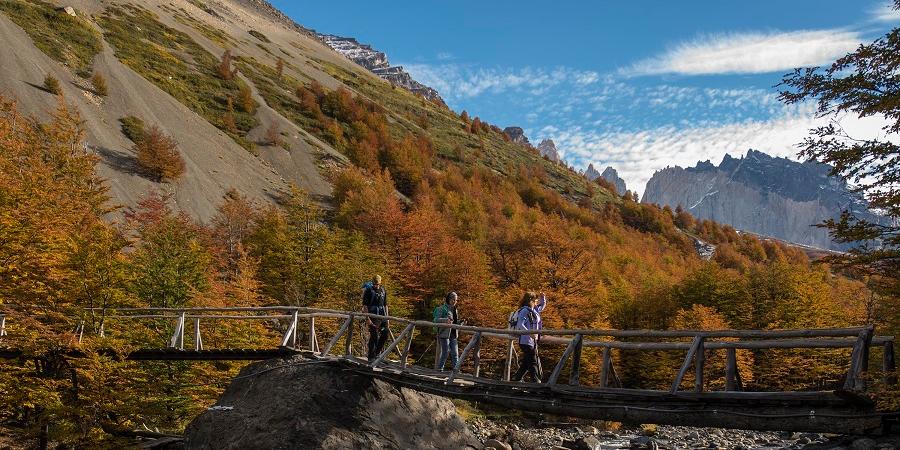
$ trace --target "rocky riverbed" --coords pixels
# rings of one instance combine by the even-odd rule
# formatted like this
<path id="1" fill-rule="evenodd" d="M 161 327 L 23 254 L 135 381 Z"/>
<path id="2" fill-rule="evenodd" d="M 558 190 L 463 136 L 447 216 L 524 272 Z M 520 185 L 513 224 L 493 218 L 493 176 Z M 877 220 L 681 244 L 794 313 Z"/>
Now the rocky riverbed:
<path id="1" fill-rule="evenodd" d="M 483 443 L 485 448 L 494 448 L 498 450 L 566 449 L 577 450 L 624 449 L 722 449 L 765 450 L 783 449 L 804 450 L 885 450 L 898 448 L 898 437 L 883 437 L 878 439 L 814 433 L 769 432 L 669 426 L 645 426 L 632 428 L 620 427 L 613 431 L 599 429 L 592 425 L 563 425 L 545 426 L 530 424 L 525 421 L 495 421 L 483 418 L 469 420 L 469 425 L 476 437 Z"/>

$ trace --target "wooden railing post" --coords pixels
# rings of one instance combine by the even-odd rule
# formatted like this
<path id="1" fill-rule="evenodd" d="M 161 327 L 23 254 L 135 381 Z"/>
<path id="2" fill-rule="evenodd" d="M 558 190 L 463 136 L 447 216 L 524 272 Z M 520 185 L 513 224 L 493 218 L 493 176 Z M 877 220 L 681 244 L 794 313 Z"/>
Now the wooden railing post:
<path id="1" fill-rule="evenodd" d="M 200 318 L 194 318 L 194 343 L 195 351 L 201 351 L 203 348 L 202 339 L 200 329 Z"/>
<path id="2" fill-rule="evenodd" d="M 896 369 L 895 360 L 893 341 L 889 341 L 884 342 L 883 351 L 883 370 L 884 374 L 883 379 L 883 383 L 890 386 L 896 384 L 897 380 L 896 374 L 894 373 Z"/>
<path id="3" fill-rule="evenodd" d="M 732 348 L 726 348 L 726 382 L 725 391 L 742 391 L 743 389 L 740 377 L 739 369 L 737 365 L 736 354 L 736 349 Z"/>
<path id="4" fill-rule="evenodd" d="M 459 357 L 455 366 L 453 370 L 450 374 L 444 384 L 450 384 L 460 371 L 463 363 L 467 356 L 475 345 L 480 341 L 482 333 L 481 331 L 476 332 L 463 351 L 463 352 Z"/>
<path id="5" fill-rule="evenodd" d="M 415 329 L 415 324 L 409 324 L 413 326 L 412 327 L 409 334 L 403 351 L 400 358 L 400 366 L 401 370 L 405 370 L 407 366 L 408 355 L 413 341 Z"/>
<path id="6" fill-rule="evenodd" d="M 317 344 L 315 324 L 315 316 L 310 317 L 309 336 L 309 347 L 311 352 L 314 353 L 318 352 Z"/>
<path id="7" fill-rule="evenodd" d="M 292 343 L 294 348 L 296 346 L 298 322 L 298 311 L 295 311 L 292 316 L 291 322 L 283 336 L 280 347 L 288 347 L 288 343 Z"/>
<path id="8" fill-rule="evenodd" d="M 604 388 L 608 387 L 609 383 L 609 378 L 611 366 L 611 347 L 603 347 L 602 360 L 600 376 L 600 387 Z"/>
<path id="9" fill-rule="evenodd" d="M 573 358 L 572 367 L 569 380 L 569 385 L 575 386 L 580 384 L 580 376 L 581 356 L 583 344 L 583 340 L 579 334 L 578 336 L 579 338 L 577 343 L 572 357 Z"/>
<path id="10" fill-rule="evenodd" d="M 352 317 L 347 319 L 346 319 L 336 334 L 332 338 L 328 343 L 323 351 L 322 350 L 321 356 L 327 356 L 338 341 L 348 330 L 352 323 Z"/>
<path id="11" fill-rule="evenodd" d="M 692 344 L 674 381 L 671 388 L 671 393 L 675 393 L 678 389 L 698 350 L 702 348 L 702 344 L 705 338 L 703 335 L 696 335 L 693 340 Z"/>
<path id="12" fill-rule="evenodd" d="M 352 357 L 352 341 L 355 315 L 351 313 L 349 316 L 349 326 L 347 332 L 345 343 L 344 354 L 345 357 Z"/>
<path id="13" fill-rule="evenodd" d="M 398 346 L 400 342 L 412 329 L 414 325 L 410 322 L 404 329 L 390 344 L 387 348 L 386 348 L 378 355 L 376 359 L 372 361 L 369 365 L 374 368 L 378 366 L 387 356 L 392 351 Z"/>
<path id="14" fill-rule="evenodd" d="M 185 321 L 186 313 L 183 311 L 181 311 L 176 322 L 175 329 L 169 343 L 169 348 L 178 348 L 179 350 L 183 350 L 183 344 Z"/>
<path id="15" fill-rule="evenodd" d="M 699 393 L 703 391 L 704 380 L 705 356 L 705 348 L 703 340 L 701 340 L 695 356 L 695 392 Z"/>
<path id="16" fill-rule="evenodd" d="M 475 344 L 473 362 L 474 369 L 473 373 L 476 378 L 480 376 L 480 366 L 481 344 L 480 340 Z"/>
<path id="17" fill-rule="evenodd" d="M 866 387 L 865 373 L 867 372 L 869 359 L 869 351 L 874 331 L 874 326 L 869 326 L 859 333 L 858 337 L 851 354 L 851 362 L 844 386 L 844 390 L 851 391 L 864 391 Z"/>
<path id="18" fill-rule="evenodd" d="M 505 363 L 504 381 L 511 381 L 511 376 L 512 372 L 511 371 L 512 359 L 514 355 L 514 342 L 517 338 L 512 338 L 509 340 L 507 356 Z"/>
<path id="19" fill-rule="evenodd" d="M 580 346 L 582 339 L 582 334 L 576 334 L 574 338 L 570 342 L 557 364 L 553 370 L 550 377 L 547 382 L 548 385 L 552 386 L 556 384 L 563 368 L 569 357 L 574 353 L 576 346 Z"/>

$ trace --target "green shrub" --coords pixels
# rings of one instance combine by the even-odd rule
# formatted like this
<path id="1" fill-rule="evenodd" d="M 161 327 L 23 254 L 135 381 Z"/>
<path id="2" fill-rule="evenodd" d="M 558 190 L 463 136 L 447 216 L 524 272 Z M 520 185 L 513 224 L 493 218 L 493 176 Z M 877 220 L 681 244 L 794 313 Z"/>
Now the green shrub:
<path id="1" fill-rule="evenodd" d="M 146 133 L 144 123 L 141 119 L 134 116 L 127 116 L 119 119 L 121 126 L 121 130 L 124 135 L 129 138 L 132 142 L 137 143 L 143 140 Z"/>
<path id="2" fill-rule="evenodd" d="M 51 74 L 47 74 L 44 80 L 43 87 L 48 91 L 56 95 L 61 95 L 62 91 L 61 86 L 59 80 L 52 75 Z"/>
<path id="3" fill-rule="evenodd" d="M 251 30 L 250 29 L 249 34 L 253 36 L 259 40 L 265 43 L 271 43 L 271 41 L 263 34 L 262 33 L 255 30 Z"/>

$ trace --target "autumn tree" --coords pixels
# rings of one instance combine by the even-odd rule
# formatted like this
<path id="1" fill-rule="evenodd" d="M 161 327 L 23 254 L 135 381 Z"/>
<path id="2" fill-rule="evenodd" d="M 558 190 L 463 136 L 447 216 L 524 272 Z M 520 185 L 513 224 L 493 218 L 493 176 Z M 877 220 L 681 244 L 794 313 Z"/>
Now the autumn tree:
<path id="1" fill-rule="evenodd" d="M 236 121 L 234 115 L 233 98 L 229 95 L 226 99 L 226 111 L 222 117 L 222 122 L 223 126 L 227 132 L 232 133 L 237 133 L 238 131 Z"/>
<path id="2" fill-rule="evenodd" d="M 153 125 L 146 133 L 141 140 L 134 144 L 134 150 L 137 156 L 138 164 L 146 173 L 160 181 L 169 181 L 177 179 L 185 172 L 185 163 L 181 155 L 176 142 L 173 138 L 163 133 L 161 129 Z"/>
<path id="3" fill-rule="evenodd" d="M 91 79 L 91 82 L 95 93 L 100 96 L 104 97 L 108 95 L 108 88 L 106 80 L 100 72 L 95 71 Z"/>
<path id="4" fill-rule="evenodd" d="M 281 137 L 279 127 L 277 122 L 272 122 L 266 129 L 264 137 L 264 143 L 267 145 L 281 145 Z"/>
<path id="5" fill-rule="evenodd" d="M 55 95 L 61 95 L 62 91 L 60 83 L 58 79 L 51 74 L 47 74 L 44 80 L 43 85 L 46 90 L 51 93 Z"/>
<path id="6" fill-rule="evenodd" d="M 482 123 L 479 117 L 475 117 L 472 121 L 469 127 L 469 132 L 473 134 L 477 134 L 481 131 L 482 125 Z"/>
<path id="7" fill-rule="evenodd" d="M 839 218 L 826 220 L 822 224 L 836 241 L 856 244 L 846 255 L 832 256 L 828 261 L 861 271 L 878 279 L 884 292 L 896 297 L 900 295 L 900 191 L 900 146 L 895 138 L 900 131 L 900 106 L 895 100 L 900 94 L 895 67 L 900 63 L 900 28 L 894 28 L 884 36 L 838 59 L 826 68 L 799 68 L 784 76 L 779 99 L 789 104 L 815 100 L 819 117 L 829 117 L 829 123 L 812 129 L 801 147 L 800 156 L 832 166 L 831 174 L 851 182 L 855 191 L 866 195 L 869 209 L 884 212 L 885 220 L 862 219 L 851 209 L 844 210 Z M 861 117 L 883 117 L 885 121 L 881 135 L 862 136 L 852 134 L 841 126 L 839 119 L 846 112 Z M 900 9 L 900 1 L 894 0 L 894 9 Z"/>
<path id="8" fill-rule="evenodd" d="M 215 247 L 220 253 L 220 260 L 227 278 L 237 277 L 240 272 L 239 266 L 241 258 L 245 256 L 247 243 L 256 226 L 257 210 L 249 199 L 234 189 L 230 189 L 225 195 L 223 201 L 219 206 L 216 213 L 210 221 L 211 232 Z"/>
<path id="9" fill-rule="evenodd" d="M 276 69 L 275 67 L 277 77 L 280 79 L 283 77 L 284 66 L 284 62 L 283 58 L 279 56 L 277 59 L 276 64 Z"/>
<path id="10" fill-rule="evenodd" d="M 248 85 L 244 83 L 240 83 L 239 92 L 239 100 L 241 107 L 243 111 L 249 114 L 253 114 L 255 110 L 256 106 L 255 100 L 252 97 L 252 90 Z"/>
<path id="11" fill-rule="evenodd" d="M 173 212 L 167 204 L 168 197 L 157 192 L 153 192 L 138 203 L 137 207 L 126 212 L 125 217 L 131 230 L 136 236 L 135 248 L 129 259 L 129 266 L 133 275 L 130 287 L 131 292 L 148 306 L 165 307 L 189 306 L 194 296 L 207 290 L 210 284 L 212 257 L 206 245 L 204 232 L 186 214 Z"/>
<path id="12" fill-rule="evenodd" d="M 61 350 L 69 346 L 70 332 L 81 308 L 87 306 L 121 305 L 124 300 L 121 250 L 124 245 L 120 235 L 101 219 L 108 212 L 106 186 L 95 174 L 96 156 L 87 151 L 83 144 L 84 133 L 79 115 L 61 99 L 50 120 L 43 122 L 21 115 L 13 101 L 0 96 L 0 199 L 0 304 L 39 305 L 41 314 L 18 314 L 14 320 L 21 326 L 14 345 L 31 355 L 27 361 L 6 360 L 0 375 L 0 421 L 19 424 L 29 439 L 36 443 L 52 441 L 72 446 L 85 446 L 100 442 L 101 425 L 110 423 L 108 413 L 116 408 L 85 391 L 95 392 L 94 379 L 83 377 L 82 367 L 95 359 L 89 354 L 77 361 L 63 357 Z M 73 395 L 73 382 L 82 387 Z"/>
<path id="13" fill-rule="evenodd" d="M 219 75 L 223 80 L 228 81 L 232 80 L 236 76 L 238 69 L 236 68 L 232 68 L 233 61 L 233 57 L 230 50 L 226 50 L 221 57 L 220 62 L 217 68 L 217 71 Z"/>

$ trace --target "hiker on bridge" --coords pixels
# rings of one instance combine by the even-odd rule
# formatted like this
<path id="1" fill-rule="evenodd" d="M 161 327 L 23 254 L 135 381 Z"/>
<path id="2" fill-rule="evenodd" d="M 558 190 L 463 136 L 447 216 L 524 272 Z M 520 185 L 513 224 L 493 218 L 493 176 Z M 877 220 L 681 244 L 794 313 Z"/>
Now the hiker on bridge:
<path id="1" fill-rule="evenodd" d="M 528 373 L 536 383 L 540 384 L 541 380 L 537 370 L 537 347 L 539 340 L 538 330 L 542 329 L 542 320 L 539 314 L 546 308 L 546 295 L 542 292 L 540 296 L 531 291 L 524 293 L 519 309 L 516 314 L 516 321 L 515 330 L 534 330 L 535 334 L 524 334 L 519 337 L 519 346 L 523 353 L 523 359 L 513 379 L 521 382 Z"/>
<path id="2" fill-rule="evenodd" d="M 386 290 L 382 284 L 382 280 L 380 275 L 375 275 L 372 280 L 371 284 L 366 284 L 364 288 L 362 301 L 363 303 L 363 312 L 385 316 L 389 315 Z M 388 336 L 388 320 L 380 319 L 367 318 L 366 320 L 369 333 L 367 357 L 369 361 L 375 360 L 382 351 Z"/>
<path id="3" fill-rule="evenodd" d="M 455 367 L 458 361 L 458 330 L 453 328 L 437 328 L 440 355 L 437 362 L 436 368 L 443 371 L 449 353 L 451 361 L 451 366 Z M 436 307 L 433 312 L 433 322 L 437 323 L 462 324 L 465 322 L 460 319 L 457 307 L 458 297 L 455 292 L 451 292 L 446 295 L 444 302 Z"/>

